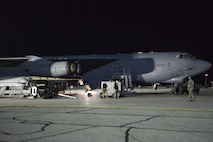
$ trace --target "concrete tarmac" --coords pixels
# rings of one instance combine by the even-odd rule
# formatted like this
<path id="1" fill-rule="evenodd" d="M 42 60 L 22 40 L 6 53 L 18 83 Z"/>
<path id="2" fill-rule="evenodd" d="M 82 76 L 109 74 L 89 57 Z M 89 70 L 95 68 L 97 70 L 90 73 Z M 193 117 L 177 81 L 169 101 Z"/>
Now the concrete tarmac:
<path id="1" fill-rule="evenodd" d="M 76 142 L 129 142 L 182 142 L 209 142 L 213 140 L 213 91 L 212 87 L 207 89 L 201 89 L 199 95 L 196 95 L 196 102 L 188 102 L 186 94 L 182 95 L 166 94 L 130 94 L 118 99 L 110 98 L 106 99 L 102 99 L 95 93 L 92 97 L 88 97 L 84 94 L 78 94 L 76 99 L 63 98 L 45 99 L 39 98 L 35 99 L 19 98 L 0 98 L 0 141 L 5 142 L 50 142 L 48 141 L 63 142 L 69 141 Z"/>

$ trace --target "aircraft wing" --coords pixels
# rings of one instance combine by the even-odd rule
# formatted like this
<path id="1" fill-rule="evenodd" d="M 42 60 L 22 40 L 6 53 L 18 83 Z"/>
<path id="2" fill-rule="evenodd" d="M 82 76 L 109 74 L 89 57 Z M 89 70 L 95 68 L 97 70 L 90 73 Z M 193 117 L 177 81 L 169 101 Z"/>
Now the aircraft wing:
<path id="1" fill-rule="evenodd" d="M 119 60 L 119 58 L 118 57 L 104 56 L 98 56 L 88 55 L 85 55 L 81 56 L 69 56 L 63 57 L 65 56 L 61 57 L 42 57 L 42 58 L 54 61 L 69 61 L 73 63 L 80 64 L 82 70 L 80 71 L 83 73 L 85 73 L 97 68 L 113 62 L 117 60 Z"/>
<path id="2" fill-rule="evenodd" d="M 15 67 L 19 65 L 28 60 L 29 60 L 29 57 L 11 57 L 7 58 L 0 58 L 0 67 Z"/>
<path id="3" fill-rule="evenodd" d="M 89 72 L 89 71 L 97 68 L 102 66 L 113 62 L 119 59 L 118 57 L 114 56 L 115 57 L 107 56 L 99 56 L 87 55 L 77 56 L 73 55 L 75 56 L 52 56 L 42 57 L 43 60 L 44 59 L 51 60 L 56 62 L 57 61 L 69 61 L 69 62 L 78 64 L 79 63 L 82 69 L 82 73 Z M 23 57 L 14 57 L 0 58 L 0 67 L 15 67 L 25 62 L 26 61 L 33 61 L 41 58 L 36 56 L 27 56 Z"/>

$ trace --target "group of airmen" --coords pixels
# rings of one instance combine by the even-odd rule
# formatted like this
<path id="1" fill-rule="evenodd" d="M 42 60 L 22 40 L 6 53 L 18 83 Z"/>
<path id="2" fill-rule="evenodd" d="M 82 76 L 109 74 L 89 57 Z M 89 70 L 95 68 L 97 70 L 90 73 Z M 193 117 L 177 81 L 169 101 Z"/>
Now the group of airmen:
<path id="1" fill-rule="evenodd" d="M 194 86 L 194 82 L 191 77 L 188 77 L 187 89 L 188 91 L 188 101 L 196 101 L 195 98 L 194 93 L 193 95 Z M 120 95 L 118 88 L 118 81 L 116 80 L 114 84 L 114 91 L 113 95 L 114 99 L 118 98 L 117 99 L 121 96 Z M 103 95 L 102 93 L 102 98 L 108 98 L 107 88 L 107 84 L 105 82 L 103 85 L 102 91 Z"/>
<path id="2" fill-rule="evenodd" d="M 114 84 L 114 91 L 113 96 L 115 100 L 116 98 L 119 99 L 120 95 L 120 93 L 118 87 L 118 81 L 116 80 Z M 102 92 L 103 94 L 102 93 L 102 98 L 108 98 L 108 96 L 107 87 L 108 87 L 106 83 L 103 84 Z"/>

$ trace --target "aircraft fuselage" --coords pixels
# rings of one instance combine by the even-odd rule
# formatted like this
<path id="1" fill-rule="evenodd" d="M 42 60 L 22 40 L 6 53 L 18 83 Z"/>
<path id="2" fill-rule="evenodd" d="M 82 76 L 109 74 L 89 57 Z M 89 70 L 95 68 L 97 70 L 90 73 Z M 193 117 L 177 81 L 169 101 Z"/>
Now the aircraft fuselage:
<path id="1" fill-rule="evenodd" d="M 163 82 L 172 83 L 181 83 L 186 77 L 190 76 L 194 76 L 202 73 L 208 70 L 212 65 L 212 64 L 206 61 L 198 59 L 189 53 L 185 52 L 152 52 L 148 53 L 119 54 L 91 55 L 83 55 L 61 56 L 49 56 L 43 57 L 31 56 L 12 58 L 0 58 L 0 60 L 3 63 L 0 69 L 1 76 L 8 76 L 28 75 L 47 76 L 51 76 L 58 77 L 72 75 L 82 75 L 85 81 L 89 83 L 93 88 L 99 86 L 101 81 L 106 80 L 122 79 L 123 77 L 127 76 L 131 78 L 131 82 L 144 83 L 159 83 Z M 11 61 L 15 62 L 16 66 L 11 68 Z"/>
<path id="2" fill-rule="evenodd" d="M 122 77 L 122 75 L 126 75 L 131 74 L 132 82 L 151 83 L 166 82 L 173 83 L 177 82 L 178 83 L 182 82 L 184 78 L 188 76 L 192 76 L 197 75 L 207 70 L 211 67 L 210 63 L 206 61 L 197 59 L 192 55 L 188 53 L 184 52 L 151 52 L 149 53 L 140 53 L 130 54 L 96 55 L 92 55 L 72 56 L 72 59 L 78 60 L 83 63 L 84 60 L 87 60 L 87 65 L 85 65 L 89 71 L 83 74 L 84 79 L 92 84 L 97 84 L 102 80 L 109 80 L 117 77 L 115 75 Z M 92 62 L 92 60 L 104 61 L 107 63 L 97 67 L 90 70 L 90 62 L 92 67 L 97 62 Z M 82 70 L 84 70 L 84 64 L 82 64 Z M 109 63 L 106 62 L 110 59 Z"/>

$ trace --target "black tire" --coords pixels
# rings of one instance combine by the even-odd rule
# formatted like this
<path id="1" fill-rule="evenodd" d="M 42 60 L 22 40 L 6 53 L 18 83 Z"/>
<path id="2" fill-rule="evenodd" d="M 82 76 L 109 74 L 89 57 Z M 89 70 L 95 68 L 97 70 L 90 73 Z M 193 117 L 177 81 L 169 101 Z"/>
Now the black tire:
<path id="1" fill-rule="evenodd" d="M 46 89 L 44 92 L 43 99 L 48 99 L 52 97 L 50 96 L 52 96 L 50 91 L 48 90 L 50 89 Z"/>

